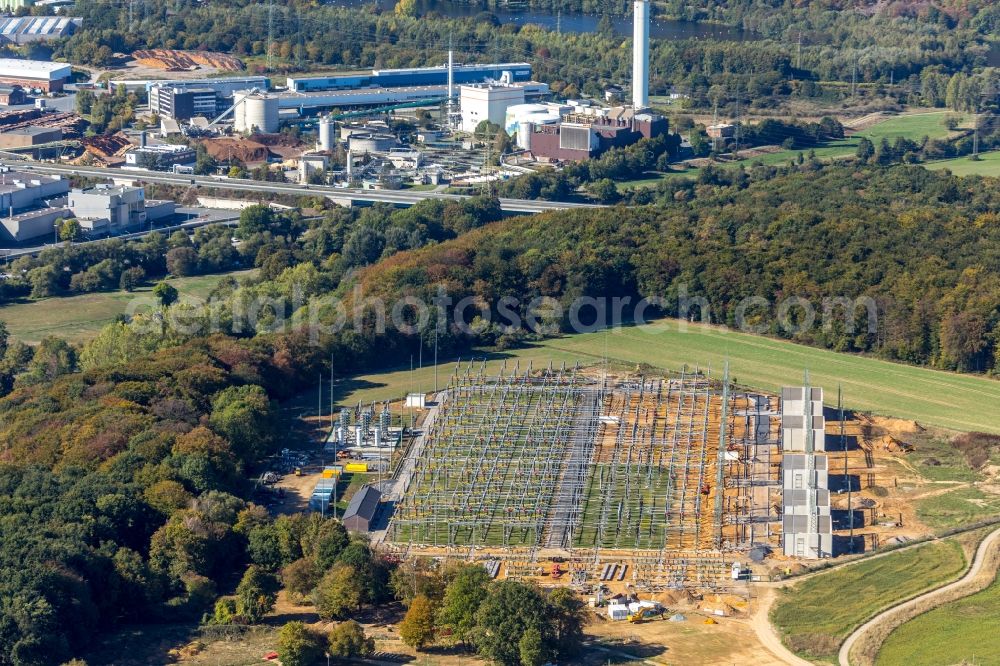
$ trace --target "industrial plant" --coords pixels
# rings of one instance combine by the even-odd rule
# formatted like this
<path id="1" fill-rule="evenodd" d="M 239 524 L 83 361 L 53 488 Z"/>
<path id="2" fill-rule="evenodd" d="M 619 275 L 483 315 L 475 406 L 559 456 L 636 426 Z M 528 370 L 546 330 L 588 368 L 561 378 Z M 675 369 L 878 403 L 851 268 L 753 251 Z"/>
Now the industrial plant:
<path id="1" fill-rule="evenodd" d="M 234 158 L 251 165 L 266 163 L 285 170 L 287 178 L 301 182 L 352 185 L 374 189 L 396 189 L 409 183 L 470 185 L 521 175 L 536 165 L 558 164 L 595 158 L 610 150 L 667 133 L 668 120 L 648 108 L 649 13 L 647 1 L 634 4 L 634 31 L 632 103 L 626 106 L 608 106 L 586 99 L 552 100 L 548 84 L 534 80 L 530 62 L 457 63 L 451 50 L 445 64 L 405 69 L 374 69 L 369 72 L 288 77 L 284 87 L 274 88 L 266 76 L 253 76 L 116 82 L 128 88 L 145 91 L 164 137 L 183 133 L 204 144 L 209 153 L 226 163 Z M 143 154 L 170 145 L 152 142 L 128 153 L 127 166 L 169 170 L 190 168 L 194 154 L 161 156 L 165 159 L 137 159 Z M 265 137 L 289 126 L 314 134 L 316 143 L 303 142 L 293 157 L 272 152 Z M 512 148 L 508 156 L 489 155 L 492 139 L 477 133 L 484 123 L 508 133 Z M 422 115 L 425 124 L 417 132 L 404 135 L 393 129 L 391 122 Z M 57 136 L 29 143 L 33 147 L 61 140 Z"/>
<path id="2" fill-rule="evenodd" d="M 514 368 L 494 376 L 485 375 L 485 364 L 469 363 L 456 370 L 447 388 L 437 394 L 421 435 L 410 445 L 394 479 L 381 485 L 381 493 L 394 503 L 384 541 L 409 555 L 445 556 L 464 552 L 501 563 L 505 576 L 532 576 L 542 558 L 566 563 L 576 583 L 598 582 L 612 565 L 624 579 L 644 588 L 720 588 L 731 584 L 734 562 L 747 561 L 752 552 L 779 551 L 796 558 L 825 558 L 833 555 L 821 388 L 787 387 L 778 395 L 745 390 L 731 383 L 727 373 L 719 380 L 696 371 L 660 378 L 600 375 L 577 368 Z M 372 427 L 361 421 L 353 436 L 343 424 L 336 428 L 333 441 L 357 453 Z"/>

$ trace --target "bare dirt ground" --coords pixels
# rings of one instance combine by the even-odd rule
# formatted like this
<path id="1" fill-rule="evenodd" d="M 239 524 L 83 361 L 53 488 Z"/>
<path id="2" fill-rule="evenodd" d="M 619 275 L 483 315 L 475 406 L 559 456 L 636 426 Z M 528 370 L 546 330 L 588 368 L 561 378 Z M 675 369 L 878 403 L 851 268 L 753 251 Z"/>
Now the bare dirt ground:
<path id="1" fill-rule="evenodd" d="M 110 75 L 112 79 L 132 80 L 139 79 L 196 79 L 209 78 L 223 74 L 236 77 L 242 73 L 223 70 L 205 65 L 201 66 L 196 69 L 186 70 L 168 71 L 160 67 L 155 67 L 143 64 L 135 60 L 130 60 L 121 67 L 106 70 Z"/>
<path id="2" fill-rule="evenodd" d="M 686 617 L 685 621 L 656 620 L 640 624 L 596 619 L 587 626 L 587 636 L 594 636 L 606 645 L 647 659 L 647 663 L 670 664 L 744 664 L 767 665 L 784 663 L 769 652 L 756 636 L 748 618 L 713 617 L 714 624 L 704 624 L 708 616 L 692 611 L 680 610 Z M 655 645 L 663 650 L 660 655 L 647 654 Z"/>

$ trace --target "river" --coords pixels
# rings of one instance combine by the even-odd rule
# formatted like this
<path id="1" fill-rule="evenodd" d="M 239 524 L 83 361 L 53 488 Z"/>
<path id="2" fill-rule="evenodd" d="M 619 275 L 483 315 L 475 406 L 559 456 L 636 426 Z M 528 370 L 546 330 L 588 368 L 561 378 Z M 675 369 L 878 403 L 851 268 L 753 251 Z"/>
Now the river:
<path id="1" fill-rule="evenodd" d="M 496 17 L 501 24 L 535 24 L 549 30 L 558 30 L 570 33 L 596 32 L 601 19 L 600 15 L 564 13 L 558 16 L 541 10 L 530 10 L 519 12 L 499 9 L 487 10 L 474 5 L 448 0 L 417 0 L 416 9 L 418 16 L 432 11 L 451 17 L 471 17 L 486 12 Z M 721 41 L 742 41 L 759 39 L 759 35 L 736 28 L 719 25 L 654 18 L 651 22 L 650 33 L 651 38 L 676 40 L 697 39 Z M 614 31 L 621 36 L 632 36 L 632 16 L 612 16 L 611 20 Z M 330 5 L 354 8 L 372 6 L 373 0 L 333 0 Z M 395 5 L 395 0 L 377 0 L 373 2 L 386 11 L 391 11 Z"/>

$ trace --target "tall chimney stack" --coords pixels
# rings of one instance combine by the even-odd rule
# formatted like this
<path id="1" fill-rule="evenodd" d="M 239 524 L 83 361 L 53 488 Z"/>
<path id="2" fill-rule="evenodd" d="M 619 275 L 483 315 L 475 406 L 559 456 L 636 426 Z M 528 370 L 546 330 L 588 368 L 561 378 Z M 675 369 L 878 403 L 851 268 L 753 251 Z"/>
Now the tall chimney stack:
<path id="1" fill-rule="evenodd" d="M 633 72 L 632 76 L 633 106 L 636 110 L 648 107 L 649 31 L 649 0 L 634 0 L 633 7 L 634 16 L 633 37 Z"/>

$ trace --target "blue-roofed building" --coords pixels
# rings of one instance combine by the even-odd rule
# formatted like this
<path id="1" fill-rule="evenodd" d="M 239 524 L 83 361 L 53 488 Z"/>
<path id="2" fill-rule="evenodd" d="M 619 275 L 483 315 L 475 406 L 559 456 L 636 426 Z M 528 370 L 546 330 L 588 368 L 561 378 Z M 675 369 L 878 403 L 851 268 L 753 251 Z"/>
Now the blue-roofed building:
<path id="1" fill-rule="evenodd" d="M 375 87 L 384 88 L 430 86 L 446 85 L 448 81 L 448 66 L 436 66 L 435 67 L 373 70 L 369 73 L 300 77 L 288 77 L 287 84 L 290 91 L 303 93 L 307 92 Z M 484 82 L 491 79 L 499 79 L 504 72 L 509 72 L 512 82 L 531 82 L 532 70 L 530 63 L 503 63 L 455 65 L 453 69 L 453 81 L 455 85 Z"/>

